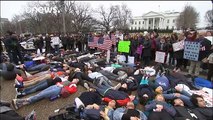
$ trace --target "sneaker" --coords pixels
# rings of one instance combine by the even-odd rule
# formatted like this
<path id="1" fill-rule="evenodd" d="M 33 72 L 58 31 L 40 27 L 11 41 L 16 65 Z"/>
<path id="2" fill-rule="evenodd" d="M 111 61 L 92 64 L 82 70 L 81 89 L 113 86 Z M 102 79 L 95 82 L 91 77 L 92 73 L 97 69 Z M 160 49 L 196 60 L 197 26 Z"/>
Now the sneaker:
<path id="1" fill-rule="evenodd" d="M 17 102 L 19 101 L 17 99 L 13 99 L 12 102 L 13 107 L 17 110 L 18 109 L 22 106 L 21 102 Z"/>
<path id="2" fill-rule="evenodd" d="M 25 117 L 25 120 L 36 120 L 36 113 L 34 109 L 32 112 Z"/>
<path id="3" fill-rule="evenodd" d="M 112 89 L 117 90 L 121 87 L 121 83 L 118 83 L 116 86 L 112 87 Z"/>
<path id="4" fill-rule="evenodd" d="M 175 72 L 180 72 L 181 71 L 179 67 Z"/>
<path id="5" fill-rule="evenodd" d="M 16 94 L 16 99 L 19 98 L 21 98 L 25 96 L 23 94 L 19 92 L 19 93 Z"/>

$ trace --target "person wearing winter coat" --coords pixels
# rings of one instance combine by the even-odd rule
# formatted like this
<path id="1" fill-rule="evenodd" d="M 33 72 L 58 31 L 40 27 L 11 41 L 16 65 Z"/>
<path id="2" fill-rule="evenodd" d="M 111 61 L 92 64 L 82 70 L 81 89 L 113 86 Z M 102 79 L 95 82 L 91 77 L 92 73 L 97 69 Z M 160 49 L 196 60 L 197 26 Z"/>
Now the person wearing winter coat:
<path id="1" fill-rule="evenodd" d="M 148 112 L 149 116 L 148 114 L 148 119 L 153 120 L 170 120 L 174 119 L 171 117 L 175 116 L 176 112 L 173 106 L 167 103 L 164 98 L 163 95 L 159 94 L 157 95 L 156 95 L 155 99 L 147 104 L 146 106 L 145 104 L 145 111 Z"/>
<path id="2" fill-rule="evenodd" d="M 143 45 L 143 49 L 142 53 L 143 63 L 144 61 L 143 65 L 145 66 L 149 66 L 151 54 L 151 43 L 150 38 L 148 32 L 145 37 L 145 39 Z"/>

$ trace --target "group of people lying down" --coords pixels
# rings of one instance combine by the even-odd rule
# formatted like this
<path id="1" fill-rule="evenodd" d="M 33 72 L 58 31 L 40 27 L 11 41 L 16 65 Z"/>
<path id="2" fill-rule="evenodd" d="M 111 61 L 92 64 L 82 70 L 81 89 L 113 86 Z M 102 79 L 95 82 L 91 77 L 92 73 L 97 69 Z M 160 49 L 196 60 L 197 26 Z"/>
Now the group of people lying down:
<path id="1" fill-rule="evenodd" d="M 41 61 L 42 65 L 37 61 L 36 65 L 31 67 L 37 68 L 38 73 L 31 75 L 26 68 L 30 69 L 30 67 L 25 64 L 14 67 L 15 71 L 19 71 L 16 75 L 14 86 L 17 92 L 16 99 L 11 100 L 16 110 L 26 105 L 32 104 L 43 99 L 48 99 L 52 100 L 56 98 L 65 97 L 78 91 L 78 85 L 83 86 L 86 90 L 74 99 L 73 105 L 77 111 L 81 109 L 81 118 L 91 120 L 97 120 L 101 119 L 108 120 L 147 120 L 145 119 L 154 120 L 179 120 L 188 119 L 209 120 L 213 117 L 212 100 L 212 89 L 208 88 L 199 88 L 193 84 L 193 80 L 180 73 L 174 73 L 162 70 L 158 70 L 154 67 L 148 67 L 141 68 L 141 66 L 132 67 L 127 64 L 122 64 L 115 62 L 106 65 L 104 56 L 93 54 L 86 54 L 75 57 L 78 59 L 70 59 L 63 61 L 57 60 L 57 57 L 47 58 Z M 140 103 L 144 109 L 138 109 L 135 107 Z M 38 93 L 30 96 L 30 94 L 37 92 Z"/>

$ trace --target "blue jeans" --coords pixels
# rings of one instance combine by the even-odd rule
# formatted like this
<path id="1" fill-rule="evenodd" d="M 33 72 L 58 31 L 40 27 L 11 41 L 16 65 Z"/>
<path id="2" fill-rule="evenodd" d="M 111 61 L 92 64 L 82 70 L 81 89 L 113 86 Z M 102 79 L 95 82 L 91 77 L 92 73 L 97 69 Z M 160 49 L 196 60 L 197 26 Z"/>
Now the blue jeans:
<path id="1" fill-rule="evenodd" d="M 95 87 L 96 89 L 99 93 L 100 94 L 103 96 L 104 96 L 105 92 L 109 89 L 111 88 L 103 85 L 97 85 L 99 86 Z"/>
<path id="2" fill-rule="evenodd" d="M 46 64 L 45 63 L 41 63 L 43 64 L 36 65 L 32 67 L 28 68 L 27 67 L 27 71 L 35 71 L 40 70 L 46 66 Z"/>
<path id="3" fill-rule="evenodd" d="M 109 88 L 113 86 L 110 80 L 104 76 L 100 76 L 102 77 L 98 77 L 97 80 L 96 85 L 99 86 L 103 85 L 109 87 Z"/>
<path id="4" fill-rule="evenodd" d="M 180 98 L 184 103 L 185 104 L 190 107 L 194 106 L 193 105 L 191 101 L 190 102 L 190 97 L 184 95 L 180 95 L 180 97 L 176 97 L 174 94 L 174 93 L 170 94 L 163 94 L 164 98 L 168 100 L 172 100 L 176 98 Z"/>
<path id="5" fill-rule="evenodd" d="M 118 108 L 114 111 L 113 116 L 113 120 L 121 120 L 121 119 L 123 115 L 126 110 L 125 108 L 121 107 L 119 108 Z"/>
<path id="6" fill-rule="evenodd" d="M 26 95 L 37 92 L 38 91 L 42 90 L 49 87 L 47 82 L 48 81 L 45 80 L 41 81 L 37 84 L 34 85 L 27 88 L 22 91 L 23 95 Z"/>
<path id="7" fill-rule="evenodd" d="M 29 101 L 31 103 L 29 104 L 34 103 L 45 98 L 49 98 L 60 95 L 61 89 L 63 88 L 56 86 L 58 85 L 54 85 L 52 86 L 51 86 L 45 89 L 39 93 L 33 96 L 29 97 Z"/>
<path id="8" fill-rule="evenodd" d="M 121 120 L 124 113 L 125 113 L 127 109 L 125 108 L 122 107 L 118 108 L 114 111 L 113 116 L 113 120 Z M 138 110 L 140 114 L 140 119 L 143 120 L 147 120 L 147 119 L 146 115 L 142 112 Z"/>

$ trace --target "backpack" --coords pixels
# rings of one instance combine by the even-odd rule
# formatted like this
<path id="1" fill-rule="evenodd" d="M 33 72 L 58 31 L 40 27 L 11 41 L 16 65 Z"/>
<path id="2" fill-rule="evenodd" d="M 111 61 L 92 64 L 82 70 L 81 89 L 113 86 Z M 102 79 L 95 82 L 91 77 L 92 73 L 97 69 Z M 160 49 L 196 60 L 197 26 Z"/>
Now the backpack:
<path id="1" fill-rule="evenodd" d="M 195 86 L 205 87 L 210 88 L 212 89 L 213 87 L 213 82 L 207 80 L 203 78 L 197 77 L 194 79 L 194 82 Z"/>

